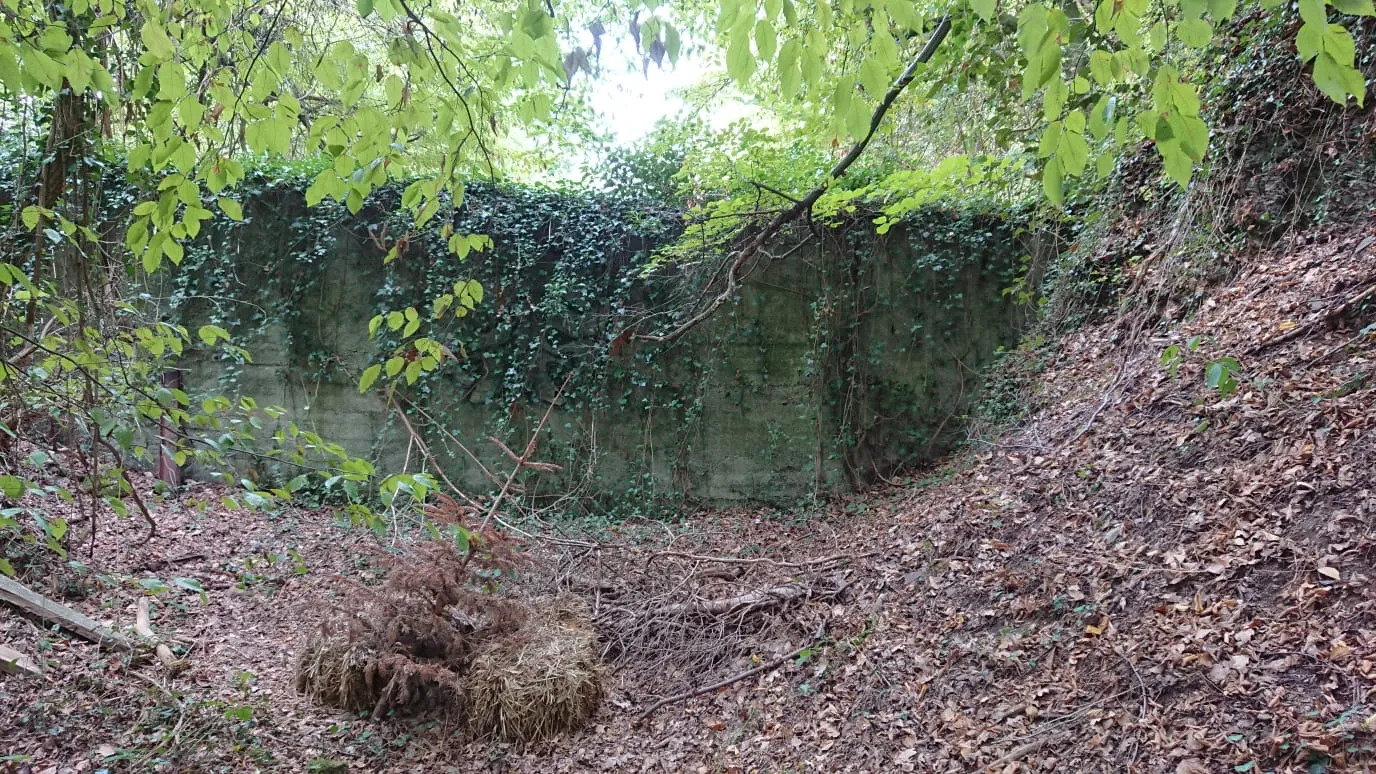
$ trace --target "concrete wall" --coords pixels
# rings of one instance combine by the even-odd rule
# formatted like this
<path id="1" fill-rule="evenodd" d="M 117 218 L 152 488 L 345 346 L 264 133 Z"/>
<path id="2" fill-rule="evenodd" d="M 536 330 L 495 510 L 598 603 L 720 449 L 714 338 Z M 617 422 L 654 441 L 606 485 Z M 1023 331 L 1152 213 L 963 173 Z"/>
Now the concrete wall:
<path id="1" fill-rule="evenodd" d="M 603 366 L 606 395 L 634 395 L 631 400 L 579 402 L 555 409 L 539 458 L 564 465 L 564 473 L 523 475 L 526 491 L 552 498 L 570 491 L 624 504 L 682 497 L 705 501 L 792 504 L 815 494 L 842 491 L 944 450 L 959 431 L 961 415 L 976 391 L 978 372 L 999 346 L 1013 343 L 1019 313 L 1006 293 L 1026 252 L 1006 236 L 950 261 L 951 245 L 930 246 L 899 228 L 886 237 L 827 241 L 824 247 L 810 246 L 749 279 L 738 298 L 669 353 L 628 346 Z M 255 357 L 226 380 L 226 364 L 192 357 L 188 388 L 203 392 L 228 389 L 287 409 L 294 421 L 377 461 L 383 470 L 416 469 L 422 464 L 402 429 L 376 394 L 359 395 L 355 378 L 376 356 L 366 327 L 377 306 L 376 291 L 387 278 L 376 249 L 343 223 L 328 248 L 313 259 L 318 276 L 291 321 L 271 321 L 243 344 Z M 494 406 L 492 381 L 436 379 L 415 396 L 418 404 L 443 423 L 423 435 L 455 483 L 475 493 L 492 489 L 491 478 L 459 447 L 460 443 L 500 477 L 511 467 L 487 436 L 495 432 L 518 452 L 543 413 L 544 404 Z M 261 213 L 255 224 L 219 248 L 235 269 L 222 294 L 245 294 L 271 271 L 292 230 L 289 217 Z M 658 385 L 635 386 L 652 358 Z M 326 351 L 336 360 L 324 370 L 304 357 Z M 588 353 L 605 352 L 605 343 L 591 342 Z M 500 342 L 489 346 L 524 346 L 526 342 Z"/>

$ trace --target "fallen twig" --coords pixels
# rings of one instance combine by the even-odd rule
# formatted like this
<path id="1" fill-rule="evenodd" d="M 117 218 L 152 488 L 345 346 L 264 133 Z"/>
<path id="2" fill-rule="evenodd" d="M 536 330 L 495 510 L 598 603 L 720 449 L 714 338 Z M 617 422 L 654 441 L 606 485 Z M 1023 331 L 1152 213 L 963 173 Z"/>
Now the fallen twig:
<path id="1" fill-rule="evenodd" d="M 150 560 L 136 566 L 132 570 L 140 572 L 154 572 L 171 566 L 193 561 L 206 559 L 208 557 L 203 553 L 192 553 L 184 556 Z"/>
<path id="2" fill-rule="evenodd" d="M 715 691 L 735 683 L 770 671 L 799 656 L 804 652 L 822 644 L 827 621 L 823 621 L 810 643 L 771 661 L 708 686 L 662 699 L 638 714 L 633 722 L 638 724 L 663 707 Z"/>
<path id="3" fill-rule="evenodd" d="M 508 475 L 500 491 L 493 501 L 477 531 L 481 533 L 495 517 L 499 508 L 509 492 L 516 477 L 523 468 L 530 467 L 530 458 L 536 449 L 539 436 L 548 421 L 556 404 L 572 378 L 572 373 L 564 381 L 551 401 L 535 430 L 531 435 L 523 454 L 516 460 L 516 464 Z"/>
<path id="4" fill-rule="evenodd" d="M 837 561 L 854 561 L 858 559 L 875 555 L 879 552 L 869 552 L 858 555 L 839 554 L 798 563 L 782 561 L 763 557 L 751 558 L 744 558 L 700 555 L 675 551 L 661 551 L 650 556 L 646 561 L 647 566 L 659 557 L 675 557 L 695 561 L 748 565 L 759 564 L 768 564 L 773 566 L 796 569 L 826 564 Z"/>
<path id="5" fill-rule="evenodd" d="M 153 641 L 158 640 L 151 627 L 149 601 L 147 597 L 142 597 L 137 601 L 135 630 L 139 635 Z M 169 671 L 174 672 L 181 670 L 182 663 L 165 643 L 157 642 L 155 652 L 158 659 Z"/>
<path id="6" fill-rule="evenodd" d="M 653 612 L 657 615 L 671 615 L 694 614 L 714 616 L 724 616 L 789 602 L 802 598 L 830 598 L 840 595 L 848 584 L 819 591 L 810 583 L 791 583 L 766 589 L 753 591 L 727 598 L 706 600 L 668 605 L 658 608 Z"/>
<path id="7" fill-rule="evenodd" d="M 1068 735 L 1069 731 L 1061 731 L 1017 747 L 992 763 L 985 767 L 985 771 L 991 771 L 1016 761 L 1048 745 L 1059 741 Z"/>

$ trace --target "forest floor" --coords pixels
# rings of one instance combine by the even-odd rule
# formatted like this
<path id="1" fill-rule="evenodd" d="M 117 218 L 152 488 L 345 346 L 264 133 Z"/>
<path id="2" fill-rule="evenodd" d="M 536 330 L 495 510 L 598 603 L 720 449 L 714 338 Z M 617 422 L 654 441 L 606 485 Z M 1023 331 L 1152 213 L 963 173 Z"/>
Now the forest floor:
<path id="1" fill-rule="evenodd" d="M 471 741 L 441 719 L 369 720 L 312 704 L 293 690 L 294 656 L 342 577 L 371 582 L 380 576 L 375 537 L 327 512 L 224 513 L 214 487 L 200 486 L 158 508 L 159 535 L 144 545 L 136 519 L 97 533 L 90 573 L 24 577 L 31 586 L 108 623 L 128 626 L 153 577 L 169 588 L 155 595 L 153 629 L 187 646 L 185 671 L 171 676 L 155 661 L 133 662 L 3 610 L 0 641 L 43 662 L 44 676 L 0 681 L 0 762 L 0 770 L 43 772 L 148 771 L 1100 771 L 1165 772 L 1366 771 L 1376 768 L 1376 256 L 1376 229 L 1368 222 L 1255 255 L 1184 324 L 1140 326 L 1141 316 L 1114 318 L 1051 344 L 1024 423 L 910 480 L 806 514 L 706 512 L 673 524 L 629 524 L 604 532 L 605 550 L 574 539 L 538 553 L 565 589 L 598 588 L 588 602 L 609 637 L 625 636 L 624 600 L 664 600 L 663 578 L 677 577 L 699 602 L 784 586 L 808 590 L 754 611 L 755 620 L 699 633 L 720 652 L 714 660 L 688 635 L 623 642 L 606 671 L 602 706 L 584 730 L 527 746 Z M 1207 363 L 1236 357 L 1238 388 L 1227 397 L 1205 384 Z M 751 676 L 641 715 L 662 697 L 706 687 L 754 667 Z M 1183 354 L 1174 373 L 1161 360 L 1171 344 Z"/>

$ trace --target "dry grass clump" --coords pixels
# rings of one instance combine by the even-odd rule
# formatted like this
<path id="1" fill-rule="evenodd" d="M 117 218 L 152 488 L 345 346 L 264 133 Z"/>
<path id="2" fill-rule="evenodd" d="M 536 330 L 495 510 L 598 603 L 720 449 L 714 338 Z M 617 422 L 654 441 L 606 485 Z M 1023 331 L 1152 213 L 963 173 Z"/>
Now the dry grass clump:
<path id="1" fill-rule="evenodd" d="M 464 678 L 468 724 L 476 733 L 520 742 L 544 738 L 581 726 L 595 710 L 601 695 L 597 637 L 586 612 L 574 597 L 562 597 L 539 607 L 540 612 L 532 615 L 515 631 L 487 642 L 475 655 Z"/>
<path id="2" fill-rule="evenodd" d="M 515 741 L 529 741 L 577 726 L 591 714 L 599 698 L 596 638 L 587 614 L 569 600 L 561 599 L 534 612 L 529 603 L 498 594 L 492 580 L 513 568 L 517 555 L 511 543 L 497 532 L 472 539 L 469 554 L 443 543 L 424 544 L 408 557 L 393 561 L 387 581 L 378 589 L 347 582 L 341 602 L 329 611 L 319 630 L 308 639 L 297 660 L 296 689 L 322 703 L 380 718 L 389 712 L 431 711 L 456 717 L 466 713 L 474 730 Z"/>
<path id="3" fill-rule="evenodd" d="M 298 658 L 296 673 L 296 687 L 299 692 L 307 694 L 319 702 L 357 712 L 374 709 L 384 686 L 377 684 L 380 676 L 372 666 L 376 660 L 368 645 L 358 642 L 339 641 L 319 633 L 309 639 Z"/>

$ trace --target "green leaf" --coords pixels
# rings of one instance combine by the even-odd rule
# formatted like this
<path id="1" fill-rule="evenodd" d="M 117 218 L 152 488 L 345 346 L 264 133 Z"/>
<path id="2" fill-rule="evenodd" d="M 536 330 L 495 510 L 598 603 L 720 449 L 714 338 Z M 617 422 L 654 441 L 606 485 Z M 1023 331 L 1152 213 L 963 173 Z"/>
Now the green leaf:
<path id="1" fill-rule="evenodd" d="M 1064 203 L 1063 172 L 1059 158 L 1052 158 L 1047 164 L 1043 172 L 1043 187 L 1048 198 L 1053 204 L 1060 205 Z"/>
<path id="2" fill-rule="evenodd" d="M 1063 167 L 1068 175 L 1075 177 L 1080 177 L 1086 167 L 1089 155 L 1089 147 L 1082 134 L 1076 133 L 1065 133 L 1057 155 L 1062 161 Z"/>
<path id="3" fill-rule="evenodd" d="M 467 296 L 472 302 L 469 306 L 471 307 L 482 302 L 484 295 L 484 289 L 481 283 L 475 279 L 469 279 L 463 286 L 462 294 Z"/>
<path id="4" fill-rule="evenodd" d="M 1371 16 L 1376 15 L 1376 4 L 1373 4 L 1373 0 L 1332 0 L 1331 3 L 1335 9 L 1344 14 L 1360 16 Z"/>
<path id="5" fill-rule="evenodd" d="M 357 5 L 357 11 L 361 17 L 365 18 L 372 14 L 374 10 L 374 0 L 358 0 Z"/>
<path id="6" fill-rule="evenodd" d="M 1217 390 L 1224 399 L 1236 390 L 1237 384 L 1234 375 L 1241 371 L 1240 364 L 1235 358 L 1225 357 L 1209 363 L 1206 369 L 1206 384 L 1209 388 Z"/>
<path id="7" fill-rule="evenodd" d="M 1298 0 L 1298 7 L 1301 18 L 1307 23 L 1326 26 L 1328 22 L 1326 13 L 1324 0 Z"/>
<path id="8" fill-rule="evenodd" d="M 867 93 L 877 100 L 886 92 L 889 85 L 889 77 L 886 69 L 877 57 L 869 57 L 862 63 L 858 76 Z"/>
<path id="9" fill-rule="evenodd" d="M 1322 49 L 1331 54 L 1334 60 L 1345 67 L 1352 66 L 1355 60 L 1355 43 L 1350 33 L 1342 25 L 1330 24 L 1322 33 Z"/>
<path id="10" fill-rule="evenodd" d="M 360 379 L 359 388 L 360 393 L 366 393 L 371 386 L 376 382 L 380 375 L 381 369 L 380 365 L 375 364 L 365 369 Z"/>
<path id="11" fill-rule="evenodd" d="M 1165 170 L 1170 178 L 1183 188 L 1188 186 L 1193 170 L 1193 165 L 1189 156 L 1180 148 L 1177 139 L 1163 142 L 1158 142 L 1157 147 L 1163 158 Z"/>
<path id="12" fill-rule="evenodd" d="M 141 32 L 141 38 L 146 49 L 155 57 L 160 60 L 166 60 L 172 58 L 175 54 L 175 45 L 160 25 L 155 21 L 150 20 L 143 25 Z"/>
<path id="13" fill-rule="evenodd" d="M 1349 66 L 1343 65 L 1336 61 L 1329 52 L 1325 51 L 1314 58 L 1313 78 L 1316 85 L 1323 93 L 1339 104 L 1345 104 L 1348 96 L 1356 96 L 1359 107 L 1363 103 L 1366 83 L 1360 72 Z"/>
<path id="14" fill-rule="evenodd" d="M 216 325 L 204 325 L 199 328 L 198 333 L 199 338 L 208 346 L 214 346 L 218 340 L 223 340 L 228 341 L 231 337 L 228 331 Z"/>
<path id="15" fill-rule="evenodd" d="M 217 204 L 227 217 L 235 221 L 243 221 L 243 216 L 242 207 L 238 201 L 225 197 L 221 197 L 217 199 Z"/>
<path id="16" fill-rule="evenodd" d="M 1096 50 L 1090 54 L 1089 65 L 1091 76 L 1102 85 L 1111 85 L 1115 80 L 1112 66 L 1113 58 L 1109 52 L 1102 50 Z"/>
<path id="17" fill-rule="evenodd" d="M 0 494 L 3 494 L 7 499 L 15 500 L 21 497 L 27 489 L 27 483 L 22 479 L 12 475 L 0 475 Z"/>
<path id="18" fill-rule="evenodd" d="M 1224 21 L 1232 18 L 1236 11 L 1237 5 L 1237 0 L 1208 0 L 1208 6 L 1210 15 L 1217 21 Z M 1370 4 L 1370 0 L 1366 1 Z"/>
<path id="19" fill-rule="evenodd" d="M 1176 132 L 1182 148 L 1194 161 L 1202 161 L 1207 150 L 1209 136 L 1208 127 L 1201 119 L 1191 116 L 1181 116 Z"/>
<path id="20" fill-rule="evenodd" d="M 751 50 L 749 37 L 744 35 L 733 35 L 727 52 L 726 59 L 728 75 L 739 84 L 744 85 L 755 71 L 756 62 Z"/>
<path id="21" fill-rule="evenodd" d="M 1323 48 L 1325 34 L 1327 25 L 1305 23 L 1301 26 L 1296 35 L 1296 47 L 1302 61 L 1308 61 L 1314 58 Z"/>
<path id="22" fill-rule="evenodd" d="M 1194 18 L 1182 21 L 1177 28 L 1177 33 L 1180 40 L 1186 45 L 1193 48 L 1200 49 L 1207 47 L 1213 35 L 1213 30 L 1210 24 L 1202 19 Z"/>
<path id="23" fill-rule="evenodd" d="M 145 578 L 137 581 L 138 585 L 147 590 L 155 594 L 161 593 L 168 590 L 168 586 L 162 581 L 156 578 Z"/>
<path id="24" fill-rule="evenodd" d="M 980 17 L 986 21 L 993 19 L 997 9 L 997 0 L 971 0 L 971 7 Z"/>
<path id="25" fill-rule="evenodd" d="M 757 22 L 754 32 L 756 47 L 760 60 L 771 61 L 777 51 L 777 33 L 768 19 L 761 19 Z"/>

